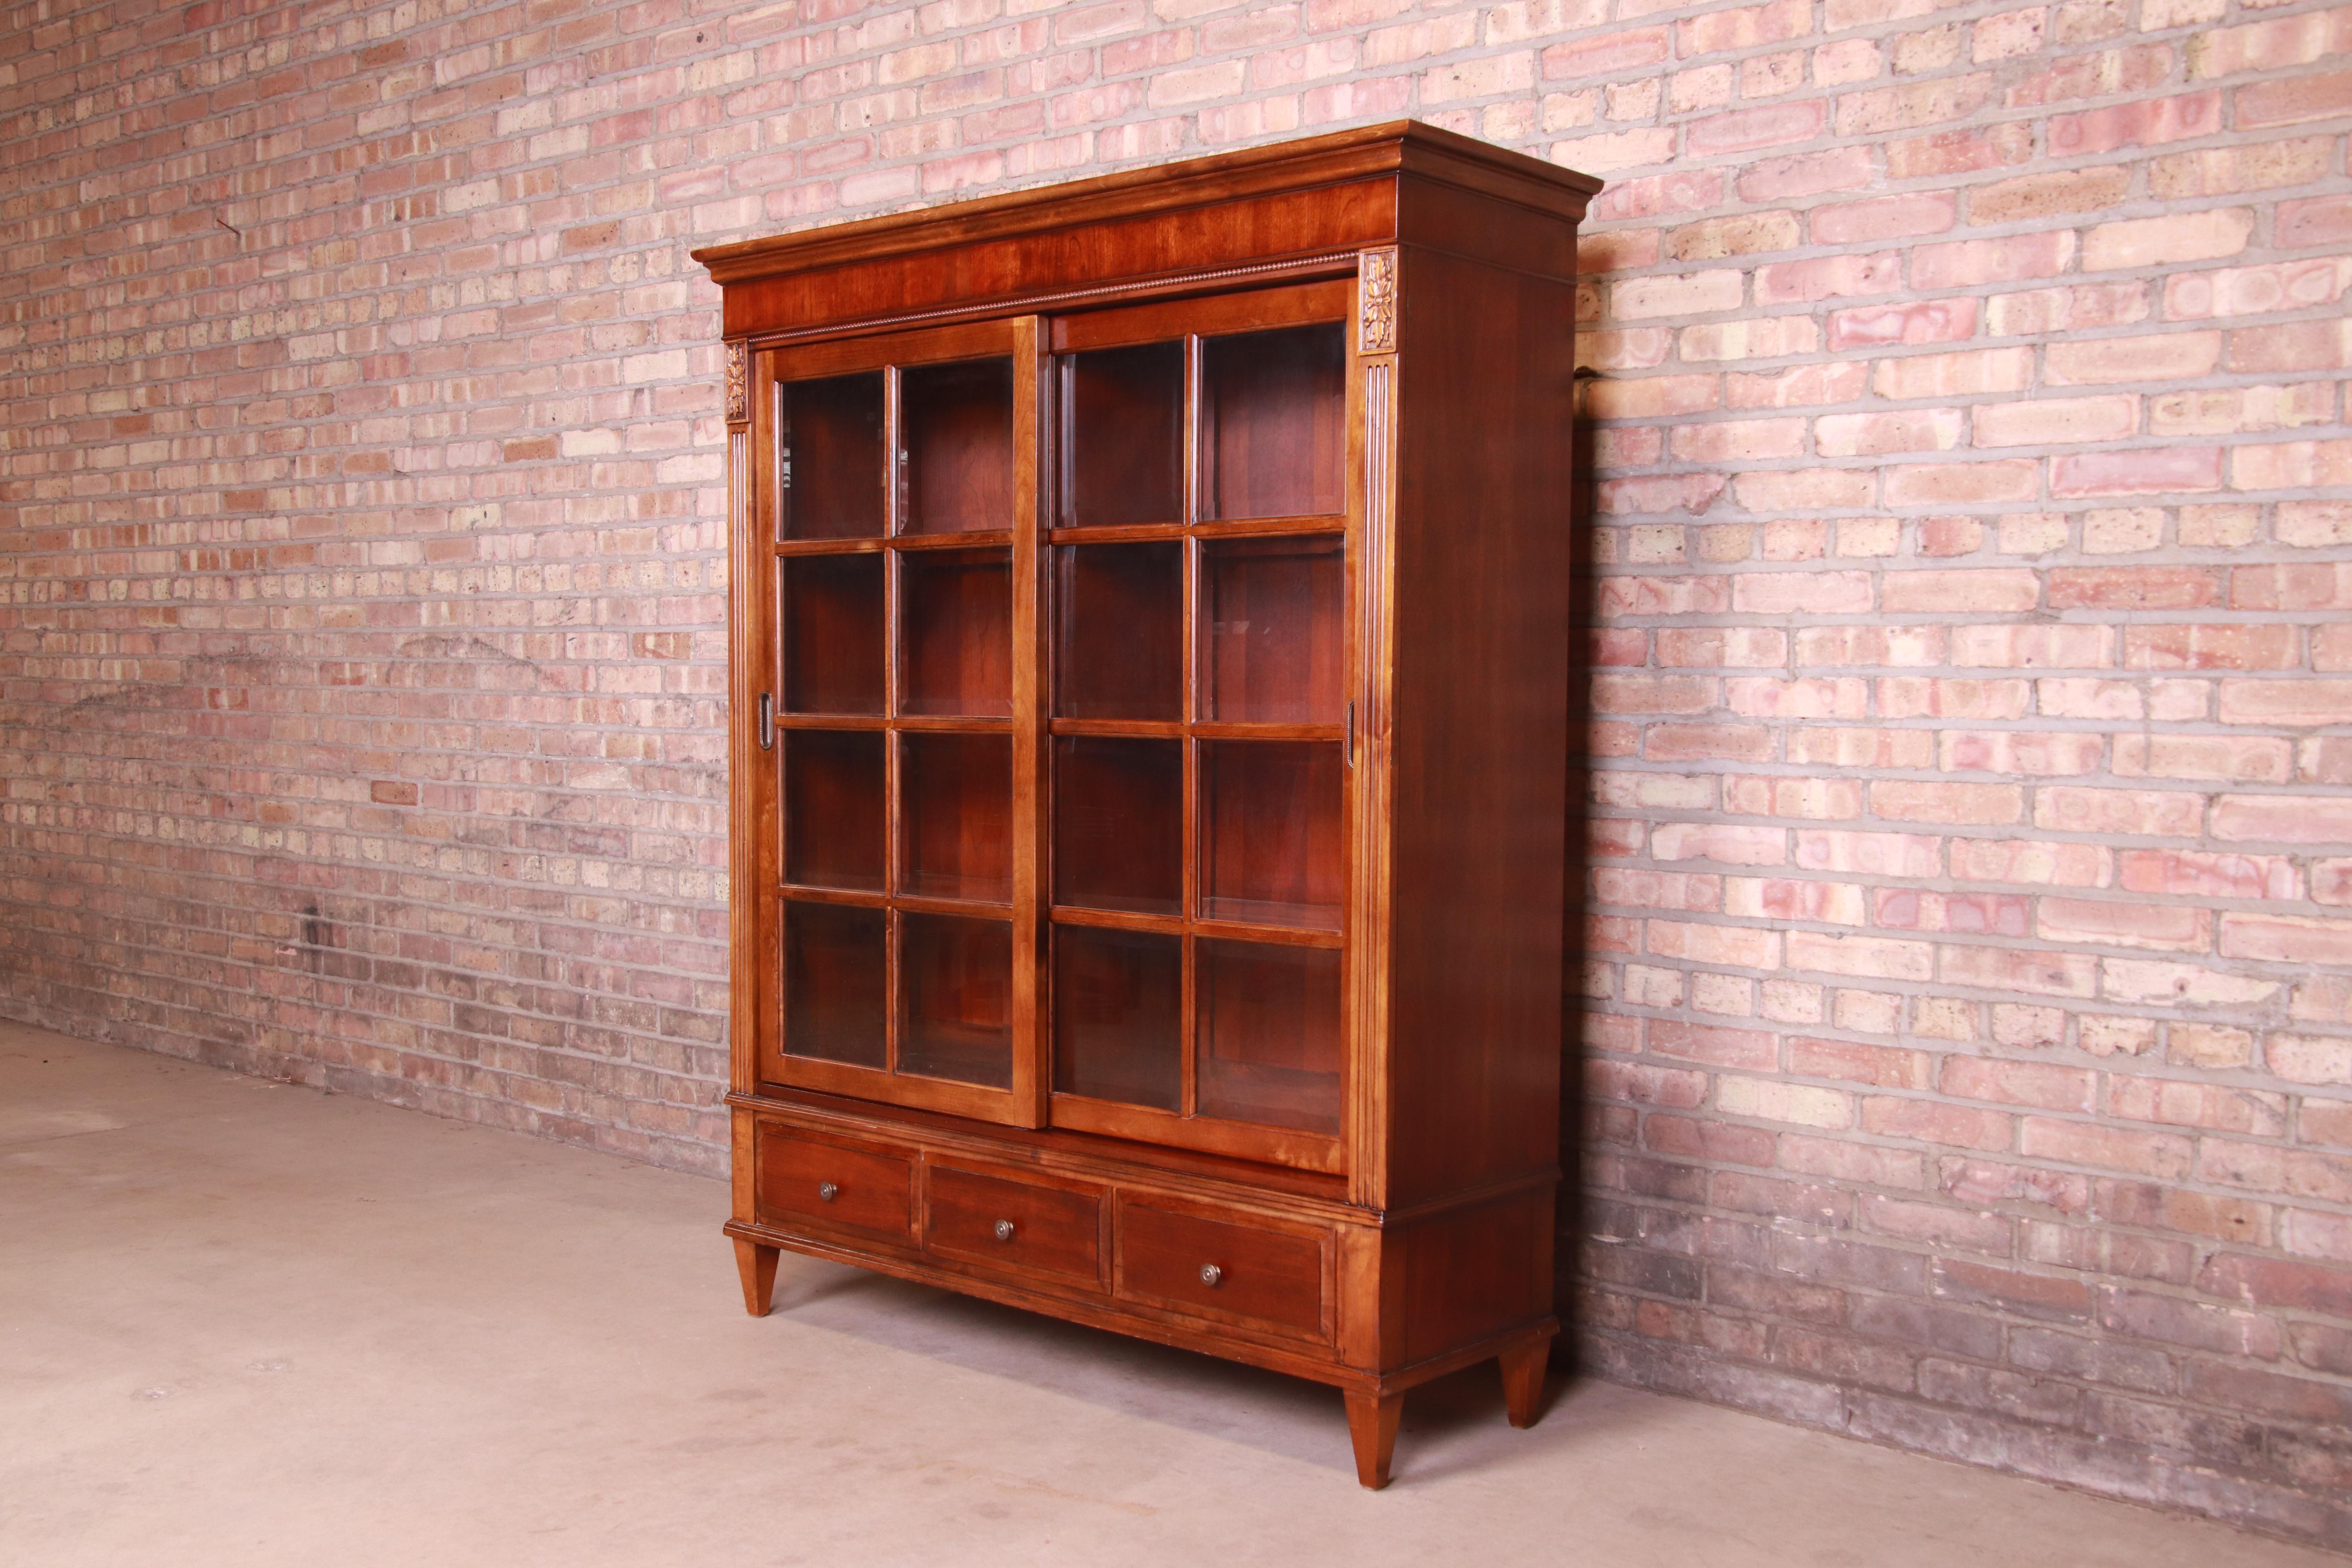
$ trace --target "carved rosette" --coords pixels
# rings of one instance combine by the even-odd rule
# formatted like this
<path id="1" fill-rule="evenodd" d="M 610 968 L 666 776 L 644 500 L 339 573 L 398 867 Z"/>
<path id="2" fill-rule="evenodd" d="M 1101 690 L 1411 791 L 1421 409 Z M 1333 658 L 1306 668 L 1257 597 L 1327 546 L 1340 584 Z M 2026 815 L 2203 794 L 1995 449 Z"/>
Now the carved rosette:
<path id="1" fill-rule="evenodd" d="M 1397 252 L 1392 248 L 1367 250 L 1360 254 L 1359 353 L 1368 354 L 1389 353 L 1395 349 L 1396 317 L 1395 310 Z"/>
<path id="2" fill-rule="evenodd" d="M 730 340 L 725 342 L 725 420 L 731 425 L 748 423 L 750 416 L 747 345 L 741 340 Z"/>

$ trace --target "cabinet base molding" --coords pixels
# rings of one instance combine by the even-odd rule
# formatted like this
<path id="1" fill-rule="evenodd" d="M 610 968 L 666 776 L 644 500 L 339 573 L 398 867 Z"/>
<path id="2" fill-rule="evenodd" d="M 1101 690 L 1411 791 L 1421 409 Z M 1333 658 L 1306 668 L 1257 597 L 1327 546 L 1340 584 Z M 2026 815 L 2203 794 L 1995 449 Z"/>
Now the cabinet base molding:
<path id="1" fill-rule="evenodd" d="M 789 1250 L 1331 1385 L 1344 1392 L 1362 1484 L 1385 1486 L 1402 1395 L 1414 1386 L 1491 1358 L 1499 1362 L 1512 1425 L 1531 1425 L 1558 1321 L 1549 1310 L 1549 1247 L 1521 1249 L 1523 1268 L 1497 1272 L 1491 1256 L 1467 1283 L 1489 1309 L 1466 1337 L 1433 1348 L 1415 1342 L 1399 1301 L 1430 1270 L 1458 1271 L 1464 1247 L 1484 1251 L 1498 1222 L 1507 1232 L 1549 1226 L 1551 1187 L 1517 1188 L 1406 1221 L 1326 1200 L 1198 1178 L 1173 1186 L 1160 1171 L 1087 1161 L 1048 1170 L 1028 1150 L 965 1138 L 929 1139 L 880 1118 L 852 1132 L 834 1115 L 801 1117 L 776 1104 L 758 1114 L 738 1105 L 753 1218 L 730 1222 L 747 1310 L 767 1316 L 780 1251 Z"/>

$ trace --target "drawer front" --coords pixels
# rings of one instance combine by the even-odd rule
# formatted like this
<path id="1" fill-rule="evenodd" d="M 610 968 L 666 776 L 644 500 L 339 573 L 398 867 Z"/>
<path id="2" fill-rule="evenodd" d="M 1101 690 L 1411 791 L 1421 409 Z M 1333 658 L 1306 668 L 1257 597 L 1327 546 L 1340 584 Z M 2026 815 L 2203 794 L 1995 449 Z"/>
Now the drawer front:
<path id="1" fill-rule="evenodd" d="M 771 1127 L 761 1129 L 756 1163 L 759 1206 L 787 1222 L 872 1233 L 903 1240 L 912 1229 L 912 1159 L 884 1148 L 817 1141 Z"/>
<path id="2" fill-rule="evenodd" d="M 1099 1288 L 1102 1191 L 1045 1184 L 1003 1173 L 992 1175 L 934 1163 L 928 1168 L 924 1245 L 929 1251 L 1009 1272 L 1046 1274 Z"/>
<path id="3" fill-rule="evenodd" d="M 1129 1199 L 1121 1203 L 1118 1290 L 1120 1296 L 1166 1304 L 1321 1339 L 1326 1338 L 1324 1303 L 1326 1233 L 1296 1232 L 1155 1207 Z"/>

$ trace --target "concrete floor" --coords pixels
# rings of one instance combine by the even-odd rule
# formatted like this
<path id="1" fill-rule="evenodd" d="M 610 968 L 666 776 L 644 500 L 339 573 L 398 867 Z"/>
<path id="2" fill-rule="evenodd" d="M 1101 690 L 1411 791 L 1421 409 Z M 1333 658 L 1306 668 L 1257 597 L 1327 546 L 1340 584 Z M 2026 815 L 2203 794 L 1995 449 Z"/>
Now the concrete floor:
<path id="1" fill-rule="evenodd" d="M 0 1024 L 0 1561 L 17 1568 L 95 1564 L 515 1565 L 950 1564 L 1566 1563 L 1607 1568 L 1884 1564 L 1895 1568 L 2341 1567 L 2341 1559 L 2145 1510 L 1601 1384 L 1565 1389 L 1534 1431 L 1507 1429 L 1491 1366 L 1412 1395 L 1389 1491 L 1356 1488 L 1338 1395 L 1318 1387 L 787 1256 L 770 1320 L 742 1314 L 716 1184 L 561 1146 Z"/>

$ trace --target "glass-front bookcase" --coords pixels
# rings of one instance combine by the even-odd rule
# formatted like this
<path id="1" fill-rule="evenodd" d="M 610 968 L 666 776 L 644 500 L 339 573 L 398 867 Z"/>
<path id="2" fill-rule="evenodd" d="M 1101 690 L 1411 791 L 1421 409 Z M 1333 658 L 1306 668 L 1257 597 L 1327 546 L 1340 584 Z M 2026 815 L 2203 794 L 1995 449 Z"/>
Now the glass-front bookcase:
<path id="1" fill-rule="evenodd" d="M 1346 1070 L 1348 856 L 1351 763 L 1348 287 L 1317 284 L 816 347 L 772 356 L 776 666 L 766 730 L 777 752 L 774 1079 L 909 1105 L 1338 1169 Z"/>

